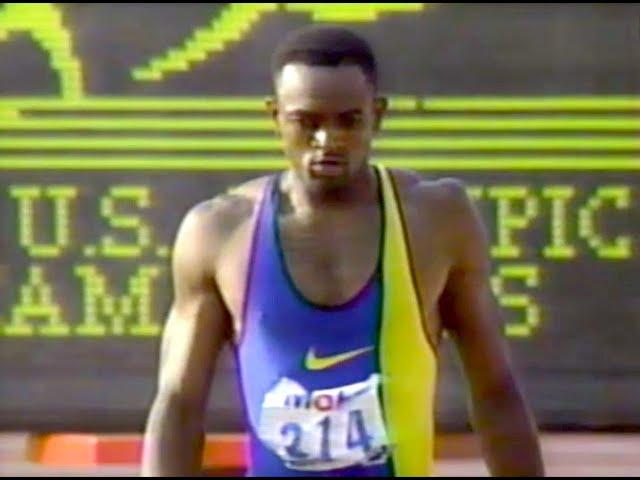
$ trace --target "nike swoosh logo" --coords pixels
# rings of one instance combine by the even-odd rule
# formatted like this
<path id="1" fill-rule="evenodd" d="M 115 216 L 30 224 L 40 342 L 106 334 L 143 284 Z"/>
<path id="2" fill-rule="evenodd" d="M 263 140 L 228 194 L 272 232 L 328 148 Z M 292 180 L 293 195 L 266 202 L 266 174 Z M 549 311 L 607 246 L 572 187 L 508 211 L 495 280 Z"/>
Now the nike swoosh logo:
<path id="1" fill-rule="evenodd" d="M 327 369 L 370 351 L 375 348 L 372 346 L 367 347 L 327 357 L 317 357 L 314 348 L 311 348 L 307 353 L 305 360 L 305 367 L 309 370 L 314 371 Z"/>

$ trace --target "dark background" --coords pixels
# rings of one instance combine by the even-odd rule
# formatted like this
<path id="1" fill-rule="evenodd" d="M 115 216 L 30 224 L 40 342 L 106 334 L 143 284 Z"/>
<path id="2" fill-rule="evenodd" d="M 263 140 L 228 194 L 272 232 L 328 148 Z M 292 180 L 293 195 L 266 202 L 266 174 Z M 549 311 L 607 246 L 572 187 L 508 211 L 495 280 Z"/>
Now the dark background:
<path id="1" fill-rule="evenodd" d="M 510 292 L 529 294 L 541 310 L 541 325 L 527 338 L 509 337 L 514 362 L 539 423 L 546 429 L 637 429 L 640 424 L 640 353 L 637 347 L 640 336 L 637 246 L 640 221 L 638 209 L 638 171 L 556 171 L 514 172 L 497 168 L 493 171 L 422 171 L 426 177 L 455 176 L 474 186 L 519 185 L 529 187 L 539 200 L 540 212 L 527 229 L 514 235 L 525 249 L 521 260 L 494 260 L 494 266 L 522 264 L 539 266 L 540 286 L 527 289 L 520 281 L 506 286 Z M 376 23 L 348 24 L 370 39 L 379 56 L 383 91 L 392 95 L 441 96 L 485 96 L 638 95 L 640 80 L 639 4 L 442 4 L 412 14 L 384 14 Z M 189 207 L 263 171 L 146 172 L 26 170 L 0 167 L 0 319 L 5 322 L 18 298 L 28 265 L 43 265 L 54 296 L 71 324 L 78 324 L 81 313 L 80 283 L 71 270 L 75 264 L 96 264 L 108 278 L 111 293 L 124 294 L 127 278 L 142 264 L 154 264 L 164 269 L 154 288 L 153 315 L 162 324 L 171 296 L 166 260 L 150 250 L 135 260 L 85 259 L 82 248 L 113 232 L 99 215 L 99 200 L 112 185 L 148 185 L 152 194 L 152 205 L 143 211 L 130 208 L 153 228 L 153 246 L 170 245 L 179 220 Z M 197 27 L 205 26 L 225 4 L 60 4 L 64 22 L 71 34 L 74 50 L 82 62 L 86 96 L 208 97 L 267 94 L 270 90 L 268 66 L 270 54 L 285 32 L 311 22 L 307 14 L 278 12 L 266 14 L 242 40 L 189 70 L 153 84 L 132 81 L 130 70 L 182 42 Z M 140 431 L 153 396 L 159 338 L 9 338 L 0 334 L 0 429 Z M 73 243 L 59 260 L 32 260 L 18 244 L 16 202 L 8 196 L 10 184 L 52 185 L 69 184 L 80 187 L 80 197 L 73 205 Z M 5 97 L 58 96 L 60 89 L 46 54 L 24 33 L 0 44 L 0 110 Z M 617 211 L 608 204 L 598 216 L 598 229 L 608 240 L 621 234 L 632 238 L 632 258 L 624 260 L 600 259 L 577 232 L 578 209 L 603 185 L 623 185 L 631 190 L 631 208 Z M 552 185 L 571 185 L 577 192 L 568 213 L 569 237 L 577 250 L 576 259 L 551 261 L 541 255 L 549 237 L 549 205 L 540 195 L 541 188 Z M 460 430 L 468 428 L 465 387 L 452 347 L 444 342 L 437 413 L 438 428 Z M 220 431 L 241 430 L 243 424 L 232 359 L 227 351 L 220 361 L 210 403 L 208 428 Z M 496 234 L 496 203 L 486 199 L 478 201 L 493 242 Z M 522 311 L 504 308 L 505 323 L 518 323 Z M 38 227 L 46 231 L 48 210 L 40 205 Z M 517 152 L 542 158 L 559 152 Z M 110 152 L 92 153 L 96 162 L 114 155 Z M 604 112 L 631 118 L 639 112 Z M 616 152 L 599 152 L 603 159 L 616 157 Z M 123 242 L 131 240 L 126 232 L 118 232 Z M 65 159 L 87 152 L 69 151 Z M 510 159 L 509 153 L 501 152 L 494 157 Z M 582 152 L 567 152 L 579 159 Z"/>

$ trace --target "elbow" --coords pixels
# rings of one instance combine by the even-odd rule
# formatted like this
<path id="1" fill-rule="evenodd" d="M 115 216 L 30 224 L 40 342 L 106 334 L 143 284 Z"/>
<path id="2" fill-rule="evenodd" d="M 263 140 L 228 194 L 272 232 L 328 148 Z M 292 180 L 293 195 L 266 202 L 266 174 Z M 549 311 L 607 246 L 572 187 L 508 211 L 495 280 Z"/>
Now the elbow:
<path id="1" fill-rule="evenodd" d="M 165 388 L 158 391 L 154 399 L 151 409 L 151 417 L 172 418 L 185 427 L 195 429 L 200 429 L 204 419 L 204 407 L 198 402 L 191 398 L 183 392 L 172 389 Z"/>
<path id="2" fill-rule="evenodd" d="M 481 404 L 485 408 L 495 412 L 503 412 L 513 410 L 528 409 L 525 398 L 517 381 L 512 375 L 505 375 L 497 381 L 488 383 L 476 392 L 477 403 Z"/>

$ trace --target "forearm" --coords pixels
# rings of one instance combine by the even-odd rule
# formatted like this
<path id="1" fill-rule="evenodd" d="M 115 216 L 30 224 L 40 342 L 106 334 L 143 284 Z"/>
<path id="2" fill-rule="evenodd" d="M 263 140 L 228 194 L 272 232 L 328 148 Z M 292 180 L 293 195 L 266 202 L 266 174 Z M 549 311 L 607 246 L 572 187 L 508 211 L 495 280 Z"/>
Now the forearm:
<path id="1" fill-rule="evenodd" d="M 156 398 L 151 409 L 147 424 L 144 441 L 142 461 L 142 476 L 199 476 L 201 471 L 201 463 L 204 434 L 198 416 L 191 411 L 174 396 L 166 395 L 161 395 Z"/>
<path id="2" fill-rule="evenodd" d="M 475 402 L 477 406 L 474 413 L 476 428 L 481 436 L 482 450 L 492 476 L 544 476 L 544 471 L 537 431 L 533 417 L 529 411 L 524 400 L 516 388 L 491 395 L 487 395 Z"/>

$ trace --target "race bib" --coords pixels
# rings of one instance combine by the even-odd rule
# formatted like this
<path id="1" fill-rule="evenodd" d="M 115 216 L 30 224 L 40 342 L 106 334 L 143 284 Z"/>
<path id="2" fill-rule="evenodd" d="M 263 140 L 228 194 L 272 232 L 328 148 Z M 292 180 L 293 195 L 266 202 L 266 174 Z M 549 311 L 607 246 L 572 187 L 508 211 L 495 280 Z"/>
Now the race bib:
<path id="1" fill-rule="evenodd" d="M 370 465 L 386 462 L 388 455 L 388 440 L 382 416 L 378 393 L 379 375 L 373 374 L 366 381 L 337 388 L 308 392 L 299 383 L 287 378 L 280 380 L 264 397 L 259 424 L 258 435 L 262 442 L 282 459 L 288 468 L 299 470 L 318 471 L 329 470 L 357 465 Z"/>

